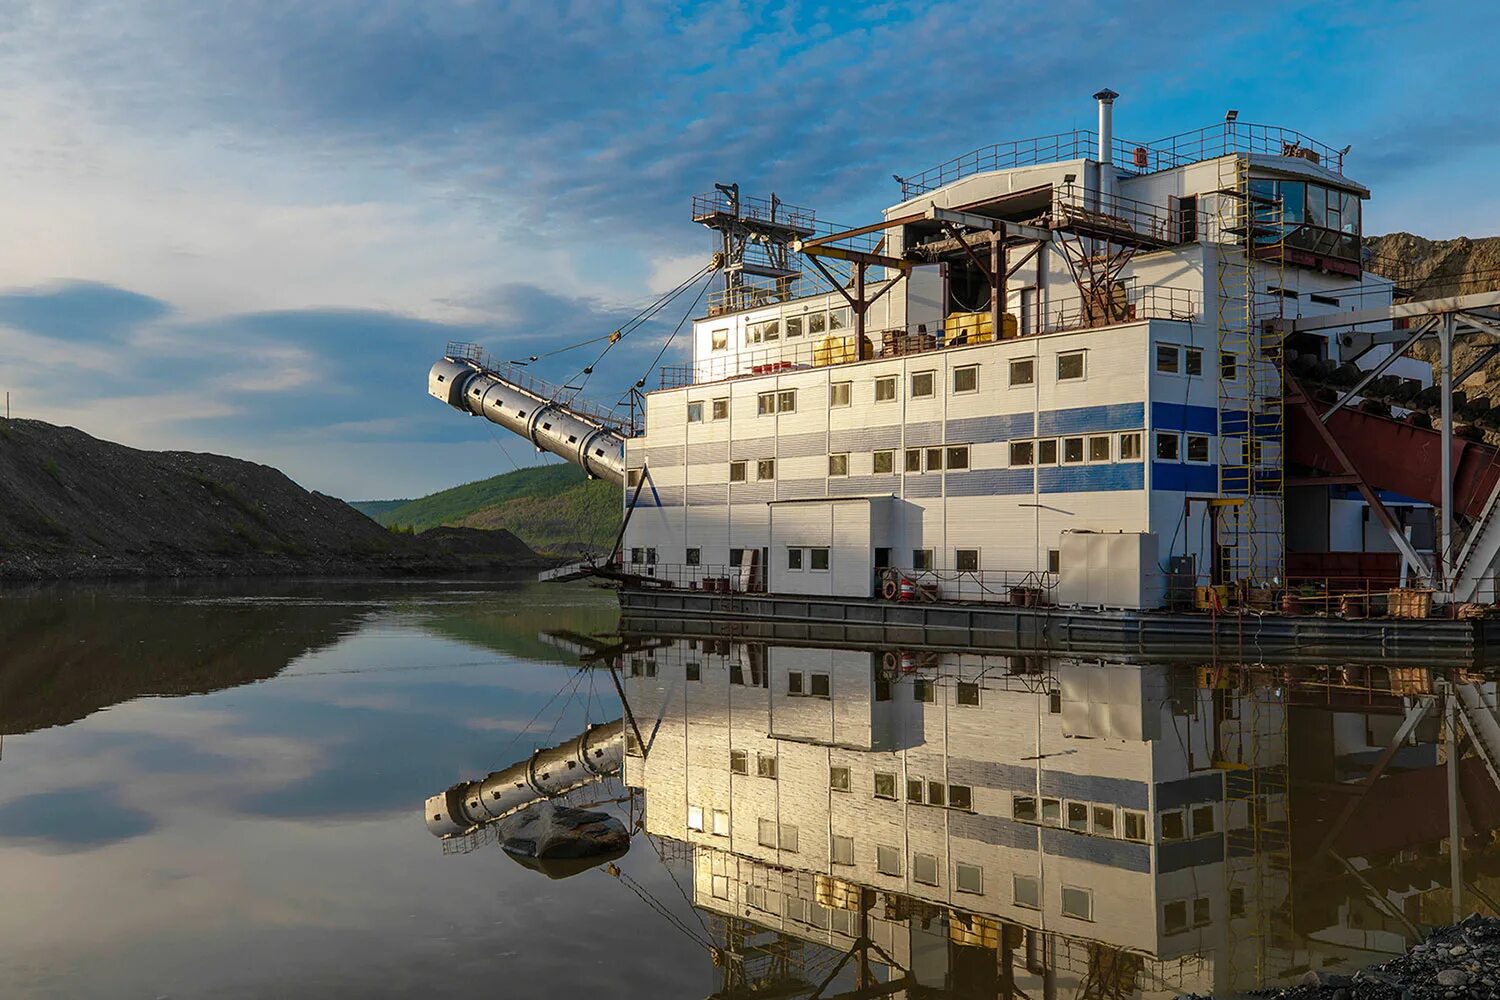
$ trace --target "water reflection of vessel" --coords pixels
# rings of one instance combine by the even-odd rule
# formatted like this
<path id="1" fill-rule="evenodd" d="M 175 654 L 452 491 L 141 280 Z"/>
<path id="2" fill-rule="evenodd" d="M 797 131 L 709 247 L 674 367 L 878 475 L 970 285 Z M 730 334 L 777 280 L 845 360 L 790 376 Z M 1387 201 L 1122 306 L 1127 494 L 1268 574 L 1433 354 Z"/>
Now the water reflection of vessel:
<path id="1" fill-rule="evenodd" d="M 646 832 L 681 843 L 691 856 L 694 905 L 717 916 L 724 997 L 755 982 L 779 981 L 792 996 L 813 993 L 838 963 L 855 994 L 1154 996 L 1247 989 L 1327 966 L 1348 971 L 1407 948 L 1423 923 L 1446 922 L 1449 902 L 1438 844 L 1447 833 L 1447 811 L 1403 821 L 1408 801 L 1388 794 L 1387 782 L 1422 796 L 1445 785 L 1444 751 L 1435 696 L 1452 678 L 1425 670 L 1202 667 L 942 653 L 887 661 L 880 651 L 683 640 L 623 660 L 624 690 L 636 718 L 657 718 L 646 744 L 626 732 L 625 780 L 643 801 Z M 1490 841 L 1500 822 L 1484 727 L 1493 723 L 1493 686 L 1467 686 L 1473 715 L 1454 714 L 1475 749 L 1460 769 L 1468 889 L 1481 894 L 1500 860 Z"/>

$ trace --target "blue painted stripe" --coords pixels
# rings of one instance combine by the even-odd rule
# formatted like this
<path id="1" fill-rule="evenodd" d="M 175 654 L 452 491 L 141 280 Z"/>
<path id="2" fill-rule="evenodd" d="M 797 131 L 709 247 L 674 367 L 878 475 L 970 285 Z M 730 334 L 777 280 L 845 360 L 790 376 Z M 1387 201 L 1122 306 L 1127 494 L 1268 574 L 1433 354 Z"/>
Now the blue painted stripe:
<path id="1" fill-rule="evenodd" d="M 1043 411 L 1038 414 L 1036 435 L 1049 436 L 1097 431 L 1137 429 L 1144 425 L 1144 404 L 1140 402 L 1122 403 Z"/>
<path id="2" fill-rule="evenodd" d="M 1139 462 L 1128 463 L 1043 467 L 1037 470 L 1039 493 L 1049 493 L 1115 491 L 1137 490 L 1144 488 L 1144 464 Z"/>
<path id="3" fill-rule="evenodd" d="M 1202 465 L 1165 462 L 1152 462 L 1152 489 L 1157 490 L 1202 493 L 1213 493 L 1218 491 L 1219 480 L 1218 467 L 1214 465 Z"/>
<path id="4" fill-rule="evenodd" d="M 947 473 L 947 495 L 952 496 L 979 496 L 1029 494 L 1033 489 L 1032 469 L 1026 468 L 1004 468 L 953 472 Z"/>
<path id="5" fill-rule="evenodd" d="M 942 475 L 911 475 L 903 477 L 903 496 L 908 497 L 926 498 L 939 497 L 942 492 Z"/>
<path id="6" fill-rule="evenodd" d="M 1064 798 L 1080 799 L 1117 804 L 1123 807 L 1142 810 L 1149 808 L 1149 787 L 1146 782 L 1109 776 L 1085 775 L 1061 771 L 1044 771 L 1041 780 L 1042 795 Z"/>
<path id="7" fill-rule="evenodd" d="M 905 433 L 904 442 L 907 447 L 916 447 L 943 444 L 943 421 L 923 421 L 908 423 L 905 427 Z"/>
<path id="8" fill-rule="evenodd" d="M 1028 438 L 1034 435 L 1035 422 L 1033 412 L 954 419 L 947 421 L 947 440 L 955 442 L 984 443 L 1007 441 L 1014 438 Z"/>
<path id="9" fill-rule="evenodd" d="M 1249 419 L 1247 411 L 1239 410 L 1224 410 L 1221 414 L 1220 434 L 1224 436 L 1244 435 L 1247 431 Z"/>
<path id="10" fill-rule="evenodd" d="M 1089 835 L 1063 829 L 1044 827 L 1042 831 L 1042 850 L 1049 855 L 1084 860 L 1118 869 L 1143 873 L 1150 871 L 1150 847 L 1145 844 Z"/>
<path id="11" fill-rule="evenodd" d="M 1214 434 L 1218 420 L 1218 410 L 1214 407 L 1157 401 L 1152 402 L 1152 425 L 1154 429 L 1188 431 L 1199 433 Z"/>

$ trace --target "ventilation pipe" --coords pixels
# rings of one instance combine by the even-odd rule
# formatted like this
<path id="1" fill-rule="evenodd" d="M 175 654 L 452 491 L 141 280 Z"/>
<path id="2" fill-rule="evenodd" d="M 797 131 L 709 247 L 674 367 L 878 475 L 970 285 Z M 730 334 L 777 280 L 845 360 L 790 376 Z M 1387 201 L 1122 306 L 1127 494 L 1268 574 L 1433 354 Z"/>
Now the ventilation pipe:
<path id="1" fill-rule="evenodd" d="M 1092 95 L 1098 104 L 1098 135 L 1099 193 L 1101 202 L 1107 203 L 1114 195 L 1114 169 L 1112 161 L 1113 133 L 1112 110 L 1113 103 L 1119 94 L 1107 88 Z"/>

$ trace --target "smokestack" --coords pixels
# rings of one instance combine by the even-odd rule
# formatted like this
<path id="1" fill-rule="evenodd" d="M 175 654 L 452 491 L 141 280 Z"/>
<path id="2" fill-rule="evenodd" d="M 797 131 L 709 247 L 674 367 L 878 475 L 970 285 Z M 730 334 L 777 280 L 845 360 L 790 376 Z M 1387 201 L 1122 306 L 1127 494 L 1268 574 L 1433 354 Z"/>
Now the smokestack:
<path id="1" fill-rule="evenodd" d="M 1112 163 L 1113 132 L 1112 127 L 1112 107 L 1114 100 L 1121 95 L 1107 88 L 1092 95 L 1098 103 L 1098 159 L 1101 164 L 1107 165 Z"/>

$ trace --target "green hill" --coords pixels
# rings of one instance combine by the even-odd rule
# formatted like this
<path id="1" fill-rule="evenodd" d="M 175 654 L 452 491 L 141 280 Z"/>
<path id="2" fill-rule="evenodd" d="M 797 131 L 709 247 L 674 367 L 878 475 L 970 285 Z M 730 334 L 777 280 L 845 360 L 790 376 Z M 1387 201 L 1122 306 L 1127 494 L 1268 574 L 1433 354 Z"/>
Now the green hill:
<path id="1" fill-rule="evenodd" d="M 590 481 L 575 465 L 551 464 L 519 470 L 452 488 L 417 499 L 355 502 L 353 506 L 387 527 L 410 528 L 419 532 L 439 525 L 481 528 L 506 528 L 540 552 L 562 554 L 587 549 L 602 551 L 612 545 L 621 519 L 621 488 L 601 480 Z"/>

